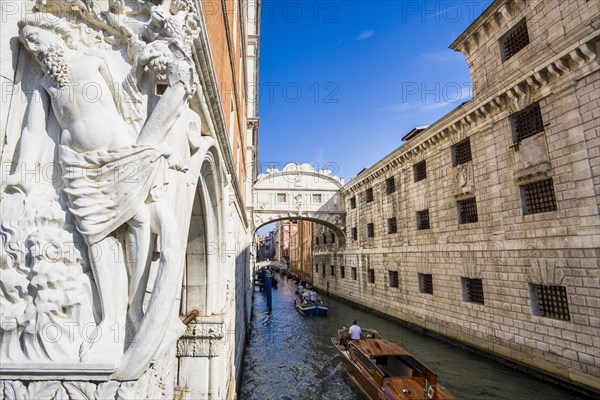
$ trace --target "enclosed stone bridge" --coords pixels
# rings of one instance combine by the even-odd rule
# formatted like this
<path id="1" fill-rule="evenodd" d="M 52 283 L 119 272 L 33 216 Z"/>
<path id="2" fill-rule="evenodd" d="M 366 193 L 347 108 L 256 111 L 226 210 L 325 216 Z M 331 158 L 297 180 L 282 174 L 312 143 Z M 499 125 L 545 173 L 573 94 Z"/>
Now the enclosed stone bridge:
<path id="1" fill-rule="evenodd" d="M 253 220 L 255 229 L 270 223 L 282 220 L 306 220 L 323 224 L 327 226 L 335 232 L 341 242 L 345 241 L 345 214 L 340 189 L 344 184 L 343 179 L 333 175 L 329 170 L 316 170 L 309 164 L 289 163 L 281 171 L 275 168 L 269 169 L 267 174 L 260 174 L 254 186 L 254 201 Z"/>

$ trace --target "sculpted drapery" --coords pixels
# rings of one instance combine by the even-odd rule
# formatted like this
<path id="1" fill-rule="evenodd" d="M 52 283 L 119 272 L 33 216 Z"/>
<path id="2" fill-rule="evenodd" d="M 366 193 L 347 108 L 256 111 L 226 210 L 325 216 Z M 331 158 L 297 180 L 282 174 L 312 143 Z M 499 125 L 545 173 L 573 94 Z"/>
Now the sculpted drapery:
<path id="1" fill-rule="evenodd" d="M 181 235 L 169 195 L 169 185 L 177 185 L 177 176 L 184 174 L 199 145 L 201 119 L 188 104 L 199 88 L 191 48 L 198 27 L 197 12 L 191 0 L 140 2 L 110 1 L 105 11 L 92 2 L 47 0 L 38 4 L 38 12 L 27 14 L 19 24 L 19 39 L 28 56 L 22 58 L 25 65 L 20 65 L 34 89 L 30 92 L 18 144 L 11 159 L 14 166 L 2 184 L 2 203 L 0 233 L 2 252 L 1 328 L 3 370 L 16 366 L 24 371 L 27 364 L 51 371 L 59 364 L 75 369 L 99 371 L 113 379 L 136 379 L 167 347 L 172 347 L 184 328 L 179 319 L 176 299 L 181 283 L 183 265 Z M 155 279 L 149 286 L 150 265 L 155 254 L 159 255 Z M 29 173 L 44 170 L 46 165 L 53 165 L 51 177 Z"/>

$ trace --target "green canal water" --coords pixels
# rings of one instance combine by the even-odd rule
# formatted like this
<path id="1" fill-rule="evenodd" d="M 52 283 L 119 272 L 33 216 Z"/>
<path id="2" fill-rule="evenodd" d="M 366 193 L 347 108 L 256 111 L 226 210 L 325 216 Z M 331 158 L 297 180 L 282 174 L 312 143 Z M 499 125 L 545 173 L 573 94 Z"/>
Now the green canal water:
<path id="1" fill-rule="evenodd" d="M 353 318 L 357 319 L 360 326 L 377 329 L 383 337 L 394 341 L 409 351 L 438 374 L 438 380 L 459 399 L 488 400 L 518 400 L 523 399 L 564 400 L 585 398 L 576 393 L 515 370 L 498 362 L 419 333 L 381 316 L 323 296 L 329 306 L 329 315 L 325 317 L 304 316 L 297 312 L 293 304 L 294 295 L 297 285 L 278 276 L 279 286 L 273 290 L 273 312 L 267 311 L 265 294 L 258 291 L 254 293 L 253 317 L 250 340 L 245 352 L 241 392 L 241 400 L 368 400 L 346 372 L 330 340 L 331 336 L 342 326 L 349 326 Z"/>

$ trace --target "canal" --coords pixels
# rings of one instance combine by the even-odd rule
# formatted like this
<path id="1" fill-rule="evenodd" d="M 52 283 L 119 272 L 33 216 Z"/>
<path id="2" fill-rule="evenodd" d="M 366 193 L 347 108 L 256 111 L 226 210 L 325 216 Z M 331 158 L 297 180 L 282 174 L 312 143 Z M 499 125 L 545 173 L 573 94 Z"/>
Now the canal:
<path id="1" fill-rule="evenodd" d="M 292 280 L 287 281 L 278 276 L 279 282 L 278 288 L 273 290 L 273 312 L 267 312 L 266 295 L 257 290 L 254 294 L 253 318 L 250 339 L 245 355 L 241 391 L 241 400 L 368 400 L 347 374 L 330 340 L 331 336 L 342 326 L 349 326 L 354 318 L 358 320 L 359 326 L 376 328 L 384 338 L 390 339 L 404 347 L 438 374 L 438 380 L 459 399 L 488 400 L 509 400 L 532 399 L 557 400 L 580 399 L 581 397 L 562 388 L 512 369 L 500 363 L 421 334 L 385 318 L 330 298 L 323 297 L 329 306 L 329 315 L 325 317 L 302 316 L 293 306 L 294 293 L 297 287 Z"/>

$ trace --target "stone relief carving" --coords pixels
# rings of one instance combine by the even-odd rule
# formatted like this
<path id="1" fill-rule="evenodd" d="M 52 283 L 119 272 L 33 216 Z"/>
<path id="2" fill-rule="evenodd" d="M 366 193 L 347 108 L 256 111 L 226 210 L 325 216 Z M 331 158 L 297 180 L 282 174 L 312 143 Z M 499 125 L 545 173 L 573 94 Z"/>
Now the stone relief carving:
<path id="1" fill-rule="evenodd" d="M 173 346 L 185 327 L 177 317 L 176 300 L 182 275 L 183 261 L 179 228 L 168 196 L 172 173 L 185 174 L 191 159 L 200 147 L 200 118 L 188 105 L 199 86 L 190 46 L 198 33 L 197 11 L 192 0 L 182 0 L 129 3 L 122 0 L 111 1 L 106 11 L 90 1 L 47 1 L 37 3 L 39 12 L 27 14 L 19 24 L 19 39 L 30 57 L 20 67 L 33 85 L 23 122 L 19 143 L 12 158 L 15 168 L 2 184 L 1 236 L 2 256 L 0 351 L 3 375 L 16 365 L 20 371 L 30 365 L 42 374 L 60 370 L 56 363 L 71 364 L 70 368 L 121 380 L 140 378 L 151 362 Z M 149 284 L 149 270 L 157 236 L 160 257 L 157 276 L 146 308 L 143 299 Z M 28 174 L 46 164 L 53 165 L 51 179 L 41 179 L 39 174 Z M 70 20 L 60 17 L 66 6 Z M 69 392 L 67 383 L 59 387 Z"/>
<path id="2" fill-rule="evenodd" d="M 469 194 L 474 192 L 474 187 L 472 166 L 471 162 L 467 164 L 460 164 L 455 167 L 455 192 L 457 196 L 465 194 Z"/>

